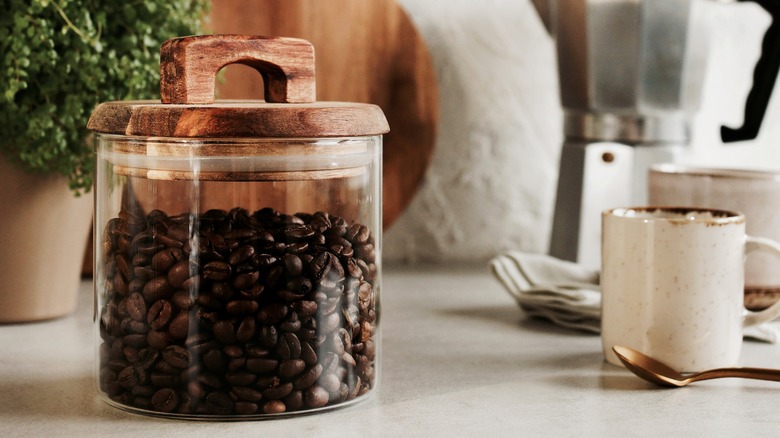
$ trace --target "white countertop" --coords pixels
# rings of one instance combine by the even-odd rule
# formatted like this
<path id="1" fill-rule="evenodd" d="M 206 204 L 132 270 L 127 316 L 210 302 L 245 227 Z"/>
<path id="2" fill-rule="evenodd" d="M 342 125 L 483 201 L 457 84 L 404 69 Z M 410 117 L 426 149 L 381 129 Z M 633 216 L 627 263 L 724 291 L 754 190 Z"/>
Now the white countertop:
<path id="1" fill-rule="evenodd" d="M 288 436 L 345 437 L 388 436 L 682 436 L 776 436 L 780 431 L 779 383 L 732 379 L 699 383 L 683 389 L 661 389 L 645 383 L 623 369 L 603 363 L 599 337 L 558 328 L 543 321 L 527 319 L 485 268 L 418 270 L 388 268 L 384 273 L 381 322 L 383 335 L 381 384 L 369 401 L 324 413 L 268 421 L 215 423 L 157 419 L 119 411 L 99 400 L 93 383 L 92 302 L 92 281 L 83 281 L 78 312 L 66 318 L 42 323 L 0 326 L 0 436 L 149 436 L 154 432 L 167 437 L 224 436 Z M 743 365 L 780 368 L 780 346 L 751 342 L 743 350 Z"/>

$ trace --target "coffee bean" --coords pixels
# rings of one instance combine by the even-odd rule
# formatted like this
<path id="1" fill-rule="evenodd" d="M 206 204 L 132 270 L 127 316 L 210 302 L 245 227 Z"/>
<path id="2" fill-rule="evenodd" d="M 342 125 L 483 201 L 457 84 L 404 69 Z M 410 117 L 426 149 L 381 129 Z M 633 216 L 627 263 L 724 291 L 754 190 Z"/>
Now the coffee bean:
<path id="1" fill-rule="evenodd" d="M 282 399 L 288 410 L 292 411 L 296 411 L 301 409 L 305 407 L 303 396 L 303 392 L 299 390 L 294 390 Z"/>
<path id="2" fill-rule="evenodd" d="M 117 382 L 123 387 L 127 389 L 131 389 L 143 382 L 146 379 L 143 375 L 143 370 L 139 368 L 132 366 L 128 366 L 119 373 L 117 377 Z"/>
<path id="3" fill-rule="evenodd" d="M 250 259 L 255 254 L 255 250 L 253 246 L 247 244 L 239 247 L 234 251 L 233 251 L 228 259 L 229 263 L 234 266 L 239 264 L 245 261 Z M 247 230 L 250 234 L 247 236 L 243 236 L 243 238 L 250 237 L 252 236 L 251 231 Z M 241 240 L 242 238 L 238 237 L 237 239 Z"/>
<path id="4" fill-rule="evenodd" d="M 237 401 L 234 405 L 235 410 L 236 414 L 243 415 L 251 415 L 256 413 L 259 408 L 257 404 L 249 402 Z"/>
<path id="5" fill-rule="evenodd" d="M 327 391 L 320 386 L 315 385 L 306 389 L 303 393 L 304 402 L 307 407 L 312 408 L 318 408 L 327 405 L 329 399 L 329 395 Z"/>
<path id="6" fill-rule="evenodd" d="M 257 402 L 261 400 L 262 396 L 261 392 L 251 388 L 247 387 L 238 386 L 234 386 L 230 391 L 231 395 L 232 394 L 239 400 L 251 402 Z"/>
<path id="7" fill-rule="evenodd" d="M 277 345 L 276 352 L 281 358 L 286 360 L 299 358 L 301 353 L 301 345 L 299 340 L 295 334 L 291 333 L 283 333 L 280 337 Z"/>
<path id="8" fill-rule="evenodd" d="M 243 343 L 248 342 L 253 339 L 256 333 L 256 325 L 254 317 L 245 317 L 241 322 L 238 327 L 236 331 L 236 340 Z"/>
<path id="9" fill-rule="evenodd" d="M 229 372 L 225 374 L 225 379 L 230 385 L 237 386 L 248 386 L 252 384 L 256 380 L 256 376 L 248 372 Z"/>
<path id="10" fill-rule="evenodd" d="M 254 373 L 267 373 L 271 372 L 276 369 L 279 362 L 275 359 L 265 358 L 248 358 L 245 365 L 247 370 Z"/>
<path id="11" fill-rule="evenodd" d="M 175 391 L 170 388 L 163 388 L 154 393 L 151 399 L 151 405 L 153 409 L 162 412 L 173 412 L 176 408 L 178 404 L 178 397 Z"/>
<path id="12" fill-rule="evenodd" d="M 217 414 L 230 414 L 234 407 L 234 403 L 227 394 L 220 392 L 212 392 L 206 396 L 205 402 L 208 409 L 210 413 Z"/>
<path id="13" fill-rule="evenodd" d="M 259 305 L 256 301 L 248 300 L 234 300 L 227 303 L 226 308 L 227 313 L 231 315 L 244 315 L 253 314 L 257 312 Z"/>
<path id="14" fill-rule="evenodd" d="M 172 307 L 170 302 L 166 300 L 159 300 L 153 304 L 149 310 L 147 316 L 147 321 L 150 327 L 156 330 L 162 330 L 168 323 L 172 317 L 173 313 Z"/>
<path id="15" fill-rule="evenodd" d="M 236 341 L 234 324 L 227 320 L 221 320 L 214 323 L 213 330 L 214 334 L 218 341 L 229 344 L 235 343 Z"/>
<path id="16" fill-rule="evenodd" d="M 147 312 L 146 305 L 144 298 L 139 294 L 135 293 L 129 295 L 127 299 L 127 310 L 130 317 L 134 320 L 139 321 L 143 321 L 146 317 Z"/>
<path id="17" fill-rule="evenodd" d="M 175 264 L 182 253 L 181 249 L 177 248 L 166 248 L 154 254 L 151 258 L 151 268 L 159 272 L 166 272 Z"/>
<path id="18" fill-rule="evenodd" d="M 259 272 L 255 271 L 250 272 L 246 272 L 236 276 L 231 284 L 238 290 L 243 290 L 250 289 L 258 280 L 260 276 Z"/>
<path id="19" fill-rule="evenodd" d="M 262 398 L 270 400 L 278 400 L 283 398 L 292 392 L 294 386 L 289 382 L 285 383 L 281 383 L 277 382 L 277 383 L 270 387 L 262 391 Z"/>
<path id="20" fill-rule="evenodd" d="M 179 340 L 184 339 L 188 336 L 190 321 L 190 315 L 186 312 L 179 312 L 171 321 L 169 325 L 169 333 L 172 338 Z"/>
<path id="21" fill-rule="evenodd" d="M 228 263 L 217 261 L 208 262 L 203 268 L 202 278 L 217 281 L 224 281 L 231 277 L 232 269 Z"/>
<path id="22" fill-rule="evenodd" d="M 319 378 L 321 374 L 323 369 L 321 364 L 316 364 L 305 371 L 301 376 L 294 380 L 293 384 L 295 389 L 304 389 L 309 387 L 315 383 Z"/>
<path id="23" fill-rule="evenodd" d="M 279 366 L 279 376 L 286 378 L 291 378 L 301 373 L 306 367 L 306 363 L 301 359 L 290 359 L 282 362 Z"/>
<path id="24" fill-rule="evenodd" d="M 204 354 L 202 359 L 205 366 L 208 370 L 217 373 L 223 372 L 226 367 L 226 362 L 224 357 L 219 350 L 213 349 Z"/>
<path id="25" fill-rule="evenodd" d="M 171 286 L 178 289 L 182 288 L 185 281 L 195 274 L 197 267 L 187 260 L 182 260 L 176 263 L 167 271 L 167 280 Z"/>
<path id="26" fill-rule="evenodd" d="M 161 351 L 167 347 L 172 341 L 172 336 L 167 332 L 152 330 L 147 334 L 146 338 L 148 345 L 151 347 Z"/>
<path id="27" fill-rule="evenodd" d="M 178 345 L 172 345 L 167 347 L 163 350 L 162 355 L 163 359 L 168 363 L 177 368 L 183 369 L 188 367 L 190 361 L 189 352 L 184 348 Z"/>
<path id="28" fill-rule="evenodd" d="M 278 414 L 282 413 L 286 411 L 286 407 L 284 403 L 279 400 L 273 400 L 268 402 L 263 405 L 263 412 L 266 414 Z"/>
<path id="29" fill-rule="evenodd" d="M 156 387 L 161 388 L 168 388 L 176 386 L 180 382 L 180 378 L 176 375 L 158 371 L 151 372 L 150 379 L 151 383 Z"/>
<path id="30" fill-rule="evenodd" d="M 147 302 L 153 303 L 154 302 L 161 299 L 168 298 L 172 295 L 174 289 L 167 281 L 166 277 L 160 276 L 152 279 L 147 282 L 143 289 L 143 295 Z"/>
<path id="31" fill-rule="evenodd" d="M 303 265 L 302 261 L 300 257 L 294 254 L 287 254 L 283 256 L 283 261 L 287 274 L 291 277 L 296 277 L 300 276 L 303 270 Z"/>
<path id="32" fill-rule="evenodd" d="M 280 321 L 288 314 L 288 307 L 282 303 L 271 303 L 260 308 L 257 314 L 258 321 L 262 324 L 271 325 L 277 324 Z"/>

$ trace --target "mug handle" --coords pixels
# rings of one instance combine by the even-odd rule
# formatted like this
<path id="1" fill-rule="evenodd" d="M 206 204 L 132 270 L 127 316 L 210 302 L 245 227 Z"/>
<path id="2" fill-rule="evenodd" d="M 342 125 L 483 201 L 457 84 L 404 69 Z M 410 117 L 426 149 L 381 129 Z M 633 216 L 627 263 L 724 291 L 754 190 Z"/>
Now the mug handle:
<path id="1" fill-rule="evenodd" d="M 768 308 L 757 312 L 747 310 L 743 322 L 743 328 L 760 324 L 771 321 L 780 316 L 780 300 Z M 780 243 L 774 241 L 770 239 L 750 236 L 746 236 L 745 256 L 754 251 L 762 251 L 774 253 L 780 257 Z"/>

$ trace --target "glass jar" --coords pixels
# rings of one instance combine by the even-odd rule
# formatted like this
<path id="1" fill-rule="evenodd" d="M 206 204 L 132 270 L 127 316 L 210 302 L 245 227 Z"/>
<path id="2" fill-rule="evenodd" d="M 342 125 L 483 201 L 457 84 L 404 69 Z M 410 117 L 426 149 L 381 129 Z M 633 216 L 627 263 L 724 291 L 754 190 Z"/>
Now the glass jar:
<path id="1" fill-rule="evenodd" d="M 217 419 L 251 419 L 328 409 L 362 400 L 376 388 L 379 376 L 379 301 L 381 285 L 381 134 L 388 131 L 386 121 L 377 106 L 362 104 L 313 102 L 313 50 L 305 40 L 234 36 L 185 37 L 169 41 L 161 48 L 162 102 L 109 102 L 98 107 L 89 122 L 97 143 L 95 207 L 96 371 L 100 395 L 112 405 L 134 412 L 170 417 Z M 179 83 L 194 71 L 209 76 L 213 100 L 213 73 L 238 57 L 259 70 L 266 81 L 266 102 L 197 102 L 198 89 Z M 294 79 L 305 76 L 298 64 L 304 64 L 311 92 L 295 96 Z M 217 68 L 197 64 L 216 49 L 224 56 Z M 169 97 L 174 85 L 187 91 L 184 98 Z"/>

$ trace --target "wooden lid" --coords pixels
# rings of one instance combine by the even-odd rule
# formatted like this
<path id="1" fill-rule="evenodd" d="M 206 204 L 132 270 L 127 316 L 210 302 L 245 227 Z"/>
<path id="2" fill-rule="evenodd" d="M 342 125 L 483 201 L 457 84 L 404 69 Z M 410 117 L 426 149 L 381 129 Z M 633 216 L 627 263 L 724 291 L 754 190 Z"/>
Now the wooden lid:
<path id="1" fill-rule="evenodd" d="M 314 48 L 307 40 L 292 38 L 234 35 L 207 35 L 170 39 L 161 46 L 161 101 L 120 101 L 103 103 L 95 109 L 86 127 L 92 131 L 109 134 L 162 137 L 209 138 L 284 137 L 291 138 L 361 136 L 384 134 L 390 130 L 387 121 L 380 107 L 370 104 L 338 102 L 316 102 Z M 251 66 L 263 76 L 265 101 L 214 101 L 216 73 L 227 65 L 236 63 Z"/>

